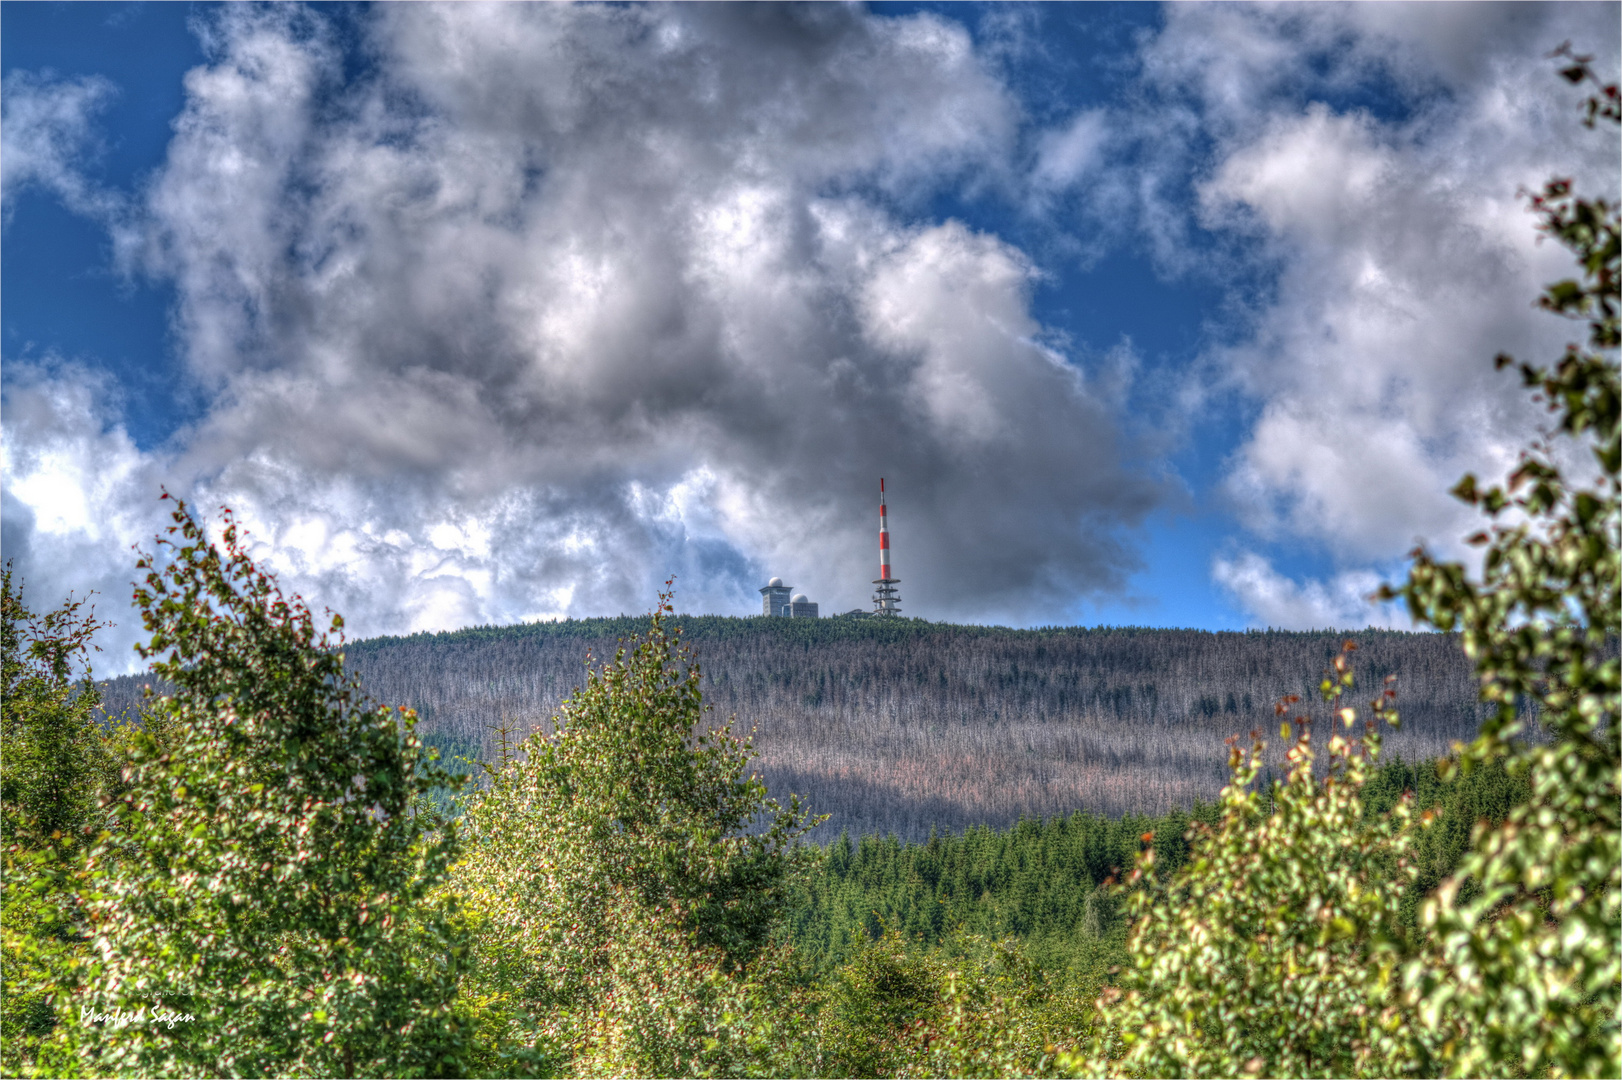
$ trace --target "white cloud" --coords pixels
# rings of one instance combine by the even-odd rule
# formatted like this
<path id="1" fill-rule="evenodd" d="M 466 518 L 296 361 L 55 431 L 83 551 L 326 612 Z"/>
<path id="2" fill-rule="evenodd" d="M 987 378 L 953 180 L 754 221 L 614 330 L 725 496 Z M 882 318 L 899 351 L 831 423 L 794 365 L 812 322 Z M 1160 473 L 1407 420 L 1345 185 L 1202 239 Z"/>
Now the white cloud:
<path id="1" fill-rule="evenodd" d="M 118 625 L 99 639 L 107 657 L 95 659 L 96 670 L 120 671 L 133 662 L 131 647 L 141 636 L 138 619 L 128 605 L 136 570 L 129 544 L 155 531 L 150 507 L 133 503 L 133 491 L 150 491 L 154 501 L 162 480 L 151 459 L 140 453 L 108 414 L 105 402 L 117 396 L 106 377 L 72 365 L 49 366 L 7 361 L 4 440 L 0 442 L 0 473 L 4 478 L 0 548 L 20 577 L 26 602 L 37 614 L 52 609 L 71 593 L 82 599 L 89 596 L 99 617 Z"/>
<path id="2" fill-rule="evenodd" d="M 1273 292 L 1252 305 L 1248 332 L 1209 354 L 1213 386 L 1238 388 L 1256 404 L 1255 417 L 1229 463 L 1225 486 L 1237 513 L 1259 538 L 1327 550 L 1349 572 L 1399 558 L 1419 539 L 1452 558 L 1466 555 L 1460 539 L 1476 527 L 1476 516 L 1446 493 L 1462 472 L 1502 476 L 1541 422 L 1518 380 L 1492 370 L 1498 351 L 1548 361 L 1574 336 L 1570 325 L 1532 310 L 1541 286 L 1571 272 L 1569 257 L 1557 244 L 1539 245 L 1520 193 L 1555 175 L 1575 175 L 1588 192 L 1614 191 L 1619 177 L 1616 138 L 1580 127 L 1577 93 L 1560 81 L 1545 52 L 1567 38 L 1601 50 L 1601 70 L 1616 68 L 1617 8 L 1603 5 L 1507 7 L 1369 5 L 1289 7 L 1214 5 L 1172 9 L 1165 33 L 1146 50 L 1148 72 L 1208 136 L 1207 157 L 1163 160 L 1196 183 L 1200 225 L 1246 245 L 1277 270 Z M 1293 604 L 1324 613 L 1339 609 L 1308 589 L 1289 590 L 1244 561 L 1218 563 L 1218 577 L 1258 613 Z M 1391 118 L 1330 102 L 1359 94 L 1386 95 Z"/>
<path id="3" fill-rule="evenodd" d="M 1064 127 L 1045 132 L 1038 138 L 1036 163 L 1032 171 L 1032 179 L 1039 188 L 1060 190 L 1073 186 L 1104 166 L 1104 154 L 1110 134 L 1107 113 L 1100 108 L 1079 111 Z"/>
<path id="4" fill-rule="evenodd" d="M 86 155 L 96 147 L 94 119 L 116 93 L 116 88 L 106 79 L 94 76 L 66 80 L 40 76 L 17 69 L 6 76 L 0 95 L 0 211 L 9 224 L 18 197 L 30 187 L 40 187 L 63 201 L 73 212 L 104 218 L 118 206 L 116 198 L 87 179 L 81 167 Z"/>
<path id="5" fill-rule="evenodd" d="M 647 610 L 656 583 L 674 571 L 683 608 L 750 612 L 758 576 L 780 574 L 833 610 L 865 603 L 873 568 L 875 479 L 889 477 L 896 556 L 909 611 L 936 617 L 1060 619 L 1078 596 L 1119 589 L 1135 560 L 1120 538 L 1159 498 L 1156 482 L 1129 469 L 1110 413 L 1072 366 L 1039 344 L 1028 296 L 1034 270 L 1017 250 L 956 223 L 916 226 L 905 215 L 933 190 L 999 170 L 1014 144 L 1018 109 L 957 24 L 931 16 L 877 18 L 852 8 L 401 6 L 378 7 L 369 31 L 375 74 L 349 84 L 321 17 L 293 8 L 219 10 L 210 65 L 192 71 L 166 164 L 148 189 L 137 264 L 177 286 L 176 324 L 187 368 L 210 396 L 210 408 L 139 475 L 161 472 L 202 507 L 230 503 L 291 587 L 344 613 L 353 633 L 411 630 L 539 615 Z M 120 506 L 151 507 L 145 479 L 127 485 Z M 26 452 L 36 435 L 18 426 L 6 439 Z"/>
<path id="6" fill-rule="evenodd" d="M 1339 572 L 1327 581 L 1311 580 L 1301 583 L 1277 572 L 1267 559 L 1251 551 L 1232 558 L 1219 557 L 1213 561 L 1212 575 L 1256 625 L 1288 630 L 1347 629 L 1370 627 L 1412 629 L 1412 622 L 1392 605 L 1379 603 L 1371 598 L 1382 583 L 1381 575 L 1365 570 Z"/>
<path id="7" fill-rule="evenodd" d="M 1525 9 L 1197 5 L 1169 9 L 1164 32 L 1145 41 L 1131 109 L 1079 109 L 1049 131 L 1024 133 L 1017 100 L 959 24 L 929 15 L 883 19 L 854 8 L 383 6 L 366 17 L 367 74 L 351 75 L 323 17 L 300 8 L 221 8 L 208 34 L 210 63 L 191 72 L 167 161 L 136 204 L 111 202 L 78 172 L 105 84 L 7 81 L 4 197 L 33 182 L 112 225 L 125 265 L 175 285 L 177 341 L 208 408 L 163 449 L 135 450 L 85 371 L 60 367 L 6 380 L 6 542 L 43 586 L 115 580 L 130 544 L 157 527 L 156 485 L 236 507 L 288 582 L 366 633 L 648 607 L 654 584 L 675 571 L 683 607 L 752 611 L 757 576 L 780 574 L 833 610 L 863 603 L 872 573 L 872 480 L 889 477 L 896 557 L 910 613 L 1016 622 L 1064 619 L 1080 600 L 1120 591 L 1136 560 L 1123 538 L 1166 493 L 1116 420 L 1131 391 L 1133 362 L 1069 363 L 1031 313 L 1038 268 L 1007 242 L 954 223 L 917 221 L 941 191 L 1014 193 L 1028 213 L 1077 216 L 1076 251 L 1119 241 L 1136 206 L 1137 236 L 1165 272 L 1222 278 L 1276 268 L 1272 294 L 1245 298 L 1241 326 L 1157 399 L 1197 409 L 1238 390 L 1254 416 L 1225 469 L 1224 490 L 1259 541 L 1312 545 L 1340 561 L 1329 583 L 1292 585 L 1240 557 L 1217 577 L 1249 608 L 1356 617 L 1340 586 L 1426 539 L 1445 548 L 1471 524 L 1444 491 L 1463 470 L 1502 472 L 1531 419 L 1512 380 L 1491 372 L 1497 350 L 1550 357 L 1571 333 L 1528 307 L 1539 285 L 1566 271 L 1557 247 L 1536 245 L 1516 190 L 1560 171 L 1615 188 L 1616 148 L 1583 131 L 1543 52 L 1568 36 L 1615 67 L 1616 8 L 1606 5 Z M 1373 95 L 1392 104 L 1385 119 L 1346 103 Z"/>

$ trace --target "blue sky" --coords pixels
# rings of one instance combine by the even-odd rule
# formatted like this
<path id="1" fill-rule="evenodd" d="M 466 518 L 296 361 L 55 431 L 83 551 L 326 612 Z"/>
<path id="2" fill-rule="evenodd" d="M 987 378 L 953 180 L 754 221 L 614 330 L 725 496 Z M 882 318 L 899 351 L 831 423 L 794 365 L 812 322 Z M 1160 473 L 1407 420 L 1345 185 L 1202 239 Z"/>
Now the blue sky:
<path id="1" fill-rule="evenodd" d="M 1566 272 L 1559 249 L 1538 244 L 1517 192 L 1557 172 L 1614 192 L 1618 147 L 1578 125 L 1577 99 L 1543 55 L 1568 38 L 1616 70 L 1617 5 L 890 5 L 806 9 L 11 4 L 0 7 L 3 95 L 4 546 L 36 600 L 93 589 L 121 623 L 134 545 L 162 525 L 159 487 L 238 512 L 282 580 L 366 634 L 648 609 L 655 585 L 674 572 L 683 609 L 748 614 L 766 577 L 780 574 L 831 611 L 868 604 L 876 479 L 888 478 L 896 568 L 908 614 L 963 621 L 1207 627 L 1407 625 L 1365 598 L 1419 540 L 1452 555 L 1472 523 L 1444 492 L 1465 469 L 1502 473 L 1537 421 L 1490 360 L 1500 350 L 1551 356 L 1571 333 L 1529 304 L 1539 285 Z M 134 629 L 110 635 L 116 669 Z"/>

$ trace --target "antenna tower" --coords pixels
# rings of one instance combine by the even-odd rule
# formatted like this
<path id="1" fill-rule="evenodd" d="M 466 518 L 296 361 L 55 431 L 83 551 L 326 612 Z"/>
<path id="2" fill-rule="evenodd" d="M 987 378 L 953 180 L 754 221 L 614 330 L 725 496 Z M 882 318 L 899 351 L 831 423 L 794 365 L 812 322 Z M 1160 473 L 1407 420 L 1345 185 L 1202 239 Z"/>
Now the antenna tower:
<path id="1" fill-rule="evenodd" d="M 884 481 L 881 476 L 880 487 L 880 529 L 879 533 L 880 577 L 873 582 L 876 587 L 873 597 L 874 616 L 887 617 L 900 615 L 900 599 L 897 587 L 899 580 L 893 577 L 890 565 L 890 551 Z"/>

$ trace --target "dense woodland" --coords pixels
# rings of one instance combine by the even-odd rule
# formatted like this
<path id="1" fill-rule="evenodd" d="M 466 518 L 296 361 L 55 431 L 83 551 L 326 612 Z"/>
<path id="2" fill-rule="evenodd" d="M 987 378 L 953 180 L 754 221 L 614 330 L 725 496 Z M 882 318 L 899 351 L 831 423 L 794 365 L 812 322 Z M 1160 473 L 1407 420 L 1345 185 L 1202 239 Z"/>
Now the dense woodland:
<path id="1" fill-rule="evenodd" d="M 936 834 L 917 844 L 889 837 L 841 835 L 821 852 L 803 897 L 786 922 L 787 939 L 821 968 L 847 961 L 855 947 L 892 929 L 925 945 L 950 945 L 955 933 L 1018 940 L 1035 968 L 1055 975 L 1089 957 L 1123 925 L 1105 883 L 1121 879 L 1151 842 L 1157 853 L 1157 873 L 1170 878 L 1188 861 L 1190 826 L 1197 821 L 1213 826 L 1221 815 L 1217 804 L 1203 802 L 1156 816 L 1105 817 L 1081 811 L 1046 819 L 1025 819 L 1004 830 L 974 827 L 957 836 Z M 1417 928 L 1418 902 L 1458 867 L 1478 823 L 1498 823 L 1529 798 L 1525 779 L 1510 776 L 1500 763 L 1443 779 L 1434 761 L 1411 763 L 1393 759 L 1375 770 L 1363 787 L 1364 813 L 1371 820 L 1387 813 L 1407 795 L 1417 811 L 1434 810 L 1435 820 L 1416 844 L 1417 887 L 1406 896 L 1401 919 L 1409 930 Z"/>
<path id="2" fill-rule="evenodd" d="M 177 504 L 136 588 L 156 696 L 138 698 L 139 678 L 98 685 L 84 670 L 98 623 L 80 602 L 30 609 L 8 566 L 0 583 L 0 1072 L 31 1076 L 1411 1076 L 1606 1077 L 1622 1072 L 1622 596 L 1622 217 L 1556 179 L 1529 199 L 1543 229 L 1576 255 L 1581 279 L 1552 284 L 1539 303 L 1589 324 L 1590 338 L 1547 369 L 1519 364 L 1520 379 L 1558 416 L 1502 487 L 1463 478 L 1453 493 L 1486 514 L 1479 574 L 1418 550 L 1403 584 L 1383 591 L 1437 634 L 1223 634 L 945 627 L 917 621 L 676 619 L 665 596 L 648 621 L 601 620 L 342 644 L 253 560 L 229 510 L 217 529 Z M 484 762 L 472 784 L 449 773 L 386 702 L 415 705 L 440 747 Z M 1602 466 L 1598 480 L 1569 481 L 1552 440 L 1572 438 Z M 1608 84 L 1587 101 L 1587 123 L 1622 127 L 1622 94 Z M 749 747 L 714 722 L 730 713 L 756 727 L 771 798 Z M 1588 60 L 1563 48 L 1561 75 L 1599 86 Z M 812 817 L 791 791 L 840 816 L 809 844 Z"/>
<path id="3" fill-rule="evenodd" d="M 1395 674 L 1403 725 L 1389 740 L 1391 750 L 1412 761 L 1436 757 L 1475 735 L 1483 711 L 1474 677 L 1455 635 L 1387 631 L 1226 633 L 1129 628 L 1015 630 L 906 620 L 682 616 L 677 621 L 702 664 L 704 694 L 717 720 L 733 719 L 740 734 L 754 728 L 757 765 L 773 795 L 798 794 L 830 820 L 812 835 L 825 844 L 845 829 L 856 836 L 893 833 L 907 839 L 1083 810 L 1107 816 L 1160 813 L 1214 798 L 1227 777 L 1225 737 L 1276 726 L 1272 707 L 1283 694 L 1311 694 L 1348 635 L 1359 644 L 1358 676 L 1371 689 Z M 644 618 L 574 620 L 350 642 L 344 649 L 349 664 L 377 700 L 418 710 L 421 734 L 448 755 L 499 756 L 500 724 L 509 724 L 511 741 L 548 724 L 563 700 L 581 683 L 588 655 L 603 659 L 647 624 Z M 112 679 L 103 689 L 109 710 L 138 704 L 142 678 Z"/>
<path id="4" fill-rule="evenodd" d="M 1108 816 L 1086 811 L 931 834 L 920 842 L 844 831 L 824 847 L 806 843 L 804 813 L 763 802 L 765 789 L 740 780 L 750 758 L 734 740 L 693 743 L 689 737 L 713 688 L 657 619 L 632 633 L 626 660 L 596 667 L 563 708 L 564 725 L 497 749 L 462 796 L 418 759 L 418 814 L 392 817 L 418 847 L 462 858 L 448 873 L 466 921 L 448 921 L 405 861 L 372 862 L 369 872 L 407 890 L 408 902 L 389 909 L 412 929 L 374 937 L 355 979 L 379 963 L 405 994 L 367 991 L 348 1006 L 351 1023 L 378 1010 L 410 1010 L 418 993 L 453 994 L 443 980 L 454 973 L 458 1006 L 435 1015 L 422 1044 L 377 1044 L 370 1064 L 330 1058 L 337 1071 L 565 1075 L 587 1072 L 862 1075 L 1054 1072 L 1097 1026 L 1092 1005 L 1135 960 L 1122 882 L 1148 869 L 1161 888 L 1181 880 L 1206 835 L 1231 826 L 1238 789 L 1159 814 Z M 307 613 L 294 615 L 297 648 L 258 645 L 251 588 L 238 627 L 177 607 L 175 635 L 198 635 L 197 664 L 162 663 L 164 699 L 143 699 L 135 727 L 105 729 L 110 700 L 78 735 L 106 731 L 80 748 L 73 803 L 55 816 L 97 817 L 82 796 L 100 786 L 136 810 L 145 770 L 191 783 L 240 771 L 243 751 L 317 741 L 313 772 L 264 787 L 294 830 L 304 792 L 322 782 L 343 806 L 346 773 L 411 750 L 396 740 L 397 725 L 358 684 L 346 697 L 339 651 L 311 639 Z M 1476 829 L 1495 826 L 1530 800 L 1529 784 L 1496 759 L 1465 773 L 1394 756 L 1358 782 L 1357 827 L 1377 832 L 1418 810 L 1431 823 L 1379 871 L 1407 878 L 1388 933 L 1419 937 L 1418 904 L 1461 867 Z M 62 1013 L 38 994 L 6 1006 L 11 1044 L 46 1075 L 76 1075 L 84 1048 L 145 1073 L 193 1052 L 232 1054 L 242 1031 L 214 1024 L 214 1050 L 193 1030 L 132 1044 L 104 1025 L 62 1027 Z M 92 853 L 111 889 L 94 909 L 168 921 L 179 913 L 164 895 L 198 832 L 137 816 Z M 200 1008 L 237 978 L 242 952 L 210 981 L 174 962 L 168 937 L 198 933 L 211 919 L 124 941 L 134 963 L 97 973 L 99 1001 L 131 1000 L 111 989 L 148 965 L 166 970 L 171 1010 Z M 938 645 L 943 636 L 1004 643 L 1013 633 L 895 623 L 874 633 Z M 253 875 L 230 851 L 257 842 L 272 810 L 219 829 L 226 864 Z M 422 932 L 467 941 L 477 962 L 436 967 Z M 1310 757 L 1302 770 L 1287 785 L 1258 785 L 1263 817 L 1283 793 L 1319 789 Z M 265 695 L 258 731 L 237 732 L 235 712 L 217 706 L 223 687 L 238 704 Z M 360 927 L 340 907 L 333 937 L 308 958 L 319 967 Z M 260 930 L 240 929 L 262 949 L 289 937 L 282 908 Z M 58 676 L 59 700 L 89 719 L 96 689 L 73 692 Z M 369 849 L 378 821 L 352 805 L 348 830 Z M 433 831 L 434 802 L 458 815 L 459 842 Z M 724 834 L 764 817 L 770 832 L 737 848 Z M 6 799 L 55 805 L 61 793 L 20 791 L 9 783 Z M 1236 635 L 1310 648 L 1324 635 Z M 286 1039 L 264 1035 L 256 1060 L 268 1066 Z M 323 874 L 358 872 L 339 845 Z M 278 891 L 334 912 L 293 880 Z M 111 767 L 119 756 L 135 763 L 136 790 Z M 158 863 L 126 874 L 115 867 L 146 852 Z M 265 679 L 269 657 L 293 662 L 283 676 Z M 648 907 L 620 912 L 626 886 Z M 1440 636 L 1382 635 L 1393 641 L 1448 641 Z M 260 596 L 273 587 L 242 562 Z M 15 658 L 21 638 L 13 618 L 7 656 Z M 1346 672 L 1344 642 L 1326 669 Z M 741 982 L 721 979 L 732 955 Z M 225 898 L 204 886 L 202 909 Z M 649 1004 L 625 1014 L 626 994 Z M 8 612 L 22 610 L 6 579 Z M 224 908 L 258 902 L 246 891 Z M 1109 637 L 1045 632 L 1040 638 Z M 669 804 L 689 807 L 672 823 Z"/>

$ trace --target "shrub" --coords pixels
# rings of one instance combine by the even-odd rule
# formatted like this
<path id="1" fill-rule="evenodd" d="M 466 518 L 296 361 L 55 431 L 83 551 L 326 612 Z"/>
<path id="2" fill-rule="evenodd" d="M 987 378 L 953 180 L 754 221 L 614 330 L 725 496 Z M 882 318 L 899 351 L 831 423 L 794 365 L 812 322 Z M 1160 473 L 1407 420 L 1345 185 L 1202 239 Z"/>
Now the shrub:
<path id="1" fill-rule="evenodd" d="M 458 866 L 453 885 L 464 892 L 474 915 L 479 966 L 469 985 L 501 1014 L 498 1055 L 528 1052 L 555 1066 L 578 1051 L 572 1070 L 661 1073 L 691 1067 L 691 1054 L 716 1034 L 725 987 L 759 956 L 789 899 L 806 854 L 793 843 L 810 825 L 796 798 L 786 808 L 767 798 L 763 783 L 746 773 L 749 745 L 726 729 L 705 727 L 699 668 L 676 630 L 666 631 L 669 595 L 663 594 L 646 633 L 626 643 L 562 706 L 553 732 L 536 732 L 463 803 L 468 857 Z M 654 939 L 672 954 L 656 962 L 648 952 Z"/>
<path id="2" fill-rule="evenodd" d="M 1435 944 L 1409 962 L 1404 975 L 1429 1027 L 1449 1036 L 1442 1053 L 1451 1074 L 1467 1076 L 1518 1068 L 1530 1074 L 1613 1076 L 1622 1073 L 1622 1035 L 1616 1018 L 1622 979 L 1622 782 L 1618 641 L 1621 508 L 1619 501 L 1619 257 L 1619 209 L 1604 199 L 1577 199 L 1569 181 L 1556 179 L 1530 200 L 1542 230 L 1574 253 L 1581 277 L 1554 283 L 1538 301 L 1543 308 L 1587 323 L 1587 346 L 1571 345 L 1553 368 L 1518 365 L 1523 381 L 1558 419 L 1554 429 L 1528 447 L 1505 486 L 1482 489 L 1467 474 L 1453 493 L 1484 511 L 1494 524 L 1470 539 L 1485 548 L 1480 579 L 1419 549 L 1408 582 L 1385 595 L 1404 597 L 1416 617 L 1441 630 L 1458 631 L 1480 679 L 1482 699 L 1495 707 L 1478 737 L 1463 753 L 1466 767 L 1500 759 L 1531 788 L 1531 799 L 1497 828 L 1479 830 L 1457 877 L 1445 883 L 1421 911 Z M 1591 485 L 1574 484 L 1557 465 L 1557 440 L 1576 440 L 1600 468 Z M 1614 83 L 1587 101 L 1587 125 L 1622 123 Z M 1566 51 L 1566 79 L 1597 83 L 1587 61 Z M 1457 887 L 1466 876 L 1478 886 L 1467 898 Z"/>
<path id="3" fill-rule="evenodd" d="M 246 554 L 229 510 L 223 520 L 223 549 L 212 544 L 184 504 L 178 504 L 157 552 L 137 562 L 148 573 L 134 595 L 151 639 L 141 650 L 175 692 L 148 704 L 153 722 L 136 735 L 125 772 L 129 788 L 110 808 L 111 823 L 90 855 L 87 910 L 94 956 L 49 1063 L 52 1069 L 133 1075 L 258 1076 L 455 1075 L 462 1068 L 467 1034 L 454 1002 L 462 954 L 450 905 L 428 901 L 454 853 L 453 836 L 415 808 L 420 795 L 448 778 L 422 758 L 411 720 L 369 702 L 344 669 L 343 654 L 299 599 L 288 600 Z"/>
<path id="4" fill-rule="evenodd" d="M 824 1067 L 832 1075 L 870 1077 L 899 1075 L 919 1050 L 909 1036 L 939 1018 L 946 968 L 938 951 L 911 946 L 899 932 L 887 928 L 877 940 L 861 937 L 847 962 L 835 971 L 826 992 L 819 1033 L 826 1059 Z"/>
<path id="5" fill-rule="evenodd" d="M 1505 486 L 1481 490 L 1469 475 L 1454 490 L 1495 522 L 1470 540 L 1485 548 L 1480 580 L 1419 548 L 1407 583 L 1380 595 L 1405 598 L 1416 619 L 1459 634 L 1493 712 L 1459 759 L 1466 768 L 1498 762 L 1531 793 L 1499 826 L 1477 826 L 1472 851 L 1421 909 L 1422 935 L 1401 932 L 1400 901 L 1414 879 L 1404 805 L 1363 822 L 1360 791 L 1374 740 L 1331 736 L 1329 775 L 1315 780 L 1308 736 L 1298 734 L 1288 781 L 1274 786 L 1269 814 L 1252 791 L 1259 751 L 1233 750 L 1233 782 L 1223 792 L 1224 819 L 1215 833 L 1196 835 L 1190 864 L 1162 891 L 1152 880 L 1153 850 L 1141 859 L 1133 898 L 1132 971 L 1100 1001 L 1103 1029 L 1088 1053 L 1063 1063 L 1096 1074 L 1168 1075 L 1287 1074 L 1618 1075 L 1622 1066 L 1617 1010 L 1622 980 L 1622 766 L 1617 645 L 1622 504 L 1619 500 L 1619 220 L 1615 205 L 1574 197 L 1569 181 L 1555 179 L 1530 201 L 1544 231 L 1573 250 L 1582 276 L 1549 286 L 1540 306 L 1589 323 L 1587 347 L 1572 345 L 1552 369 L 1520 364 L 1521 377 L 1558 418 L 1556 429 L 1530 444 Z M 1557 439 L 1576 439 L 1600 467 L 1591 485 L 1574 484 L 1559 469 Z M 1587 102 L 1588 124 L 1622 122 L 1617 87 L 1611 84 Z M 1596 81 L 1586 59 L 1562 50 L 1571 82 Z M 1345 672 L 1323 684 L 1332 699 L 1351 683 Z M 1338 714 L 1350 730 L 1358 714 L 1345 708 Z"/>
<path id="6" fill-rule="evenodd" d="M 70 600 L 38 620 L 26 608 L 7 565 L 0 588 L 0 663 L 3 667 L 3 694 L 0 698 L 0 725 L 6 752 L 0 764 L 0 822 L 7 842 L 37 849 L 52 848 L 64 853 L 81 845 L 96 816 L 99 796 L 118 771 L 105 733 L 95 717 L 101 699 L 86 662 L 93 634 L 101 625 L 81 601 Z"/>
<path id="7" fill-rule="evenodd" d="M 1354 682 L 1344 653 L 1325 680 L 1327 772 L 1318 776 L 1312 717 L 1296 714 L 1286 777 L 1264 792 L 1257 785 L 1266 745 L 1258 736 L 1248 752 L 1235 744 L 1230 752 L 1231 780 L 1220 796 L 1221 820 L 1214 828 L 1197 822 L 1189 831 L 1190 860 L 1164 884 L 1156 880 L 1154 848 L 1141 855 L 1130 881 L 1132 967 L 1100 999 L 1100 1022 L 1087 1054 L 1066 1056 L 1060 1064 L 1087 1075 L 1194 1076 L 1389 1076 L 1424 1070 L 1430 1054 L 1403 1012 L 1394 975 L 1403 890 L 1413 882 L 1407 799 L 1382 816 L 1365 815 L 1360 789 L 1379 750 L 1379 724 L 1396 720 L 1387 690 L 1375 699 L 1366 718 L 1340 702 Z M 1282 716 L 1298 701 L 1292 695 L 1278 704 Z M 1292 721 L 1285 721 L 1280 736 L 1292 737 Z"/>
<path id="8" fill-rule="evenodd" d="M 26 609 L 8 566 L 0 583 L 0 737 L 4 750 L 0 763 L 0 951 L 0 1072 L 16 1076 L 32 1066 L 40 1043 L 57 1026 L 56 1002 L 72 988 L 72 968 L 84 951 L 85 929 L 74 873 L 84 845 L 96 834 L 99 797 L 117 783 L 111 739 L 94 717 L 99 697 L 86 662 L 92 636 L 100 625 L 80 601 L 71 601 L 38 619 Z"/>

